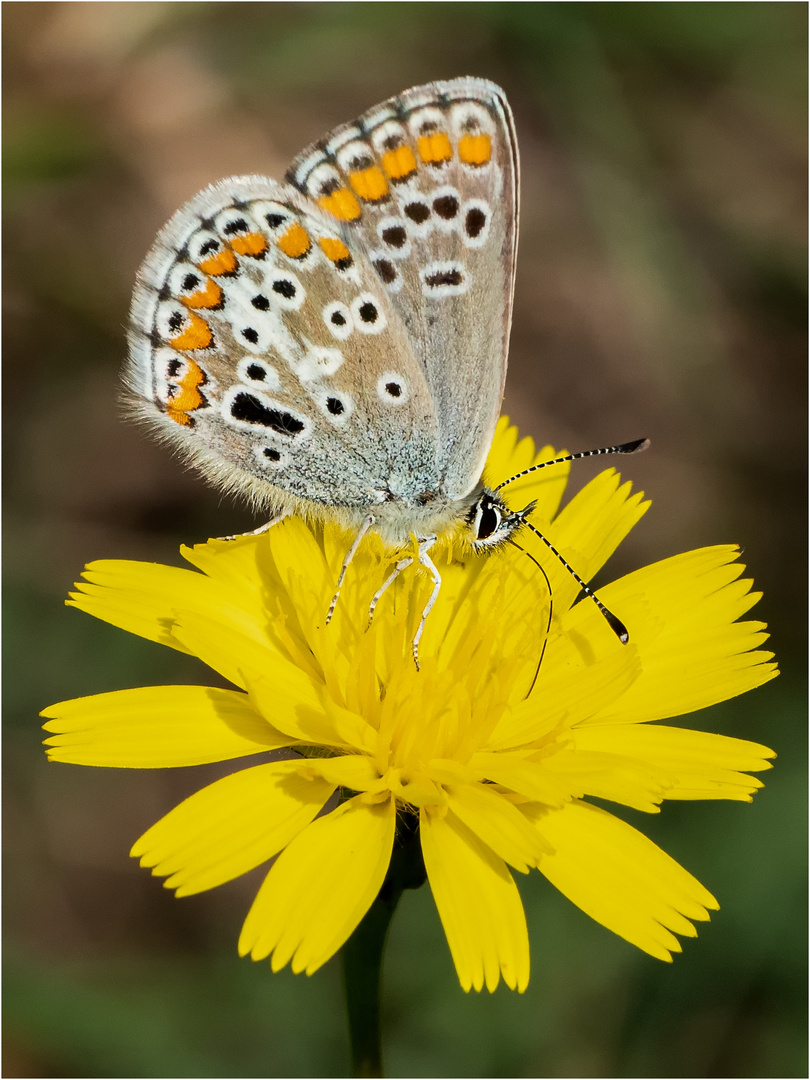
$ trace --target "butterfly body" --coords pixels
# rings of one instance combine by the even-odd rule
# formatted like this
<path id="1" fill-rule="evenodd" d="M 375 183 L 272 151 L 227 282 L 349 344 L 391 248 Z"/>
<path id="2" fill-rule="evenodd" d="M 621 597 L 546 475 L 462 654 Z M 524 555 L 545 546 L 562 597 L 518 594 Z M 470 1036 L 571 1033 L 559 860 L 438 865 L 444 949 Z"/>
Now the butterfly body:
<path id="1" fill-rule="evenodd" d="M 243 494 L 269 514 L 333 520 L 356 532 L 367 520 L 390 548 L 406 547 L 411 538 L 471 529 L 483 491 L 482 472 L 502 400 L 511 312 L 518 211 L 517 154 L 510 111 L 501 90 L 480 79 L 459 79 L 416 88 L 373 109 L 304 151 L 291 166 L 284 184 L 261 176 L 233 177 L 207 188 L 184 206 L 161 231 L 139 274 L 132 305 L 127 383 L 137 410 L 215 483 Z"/>

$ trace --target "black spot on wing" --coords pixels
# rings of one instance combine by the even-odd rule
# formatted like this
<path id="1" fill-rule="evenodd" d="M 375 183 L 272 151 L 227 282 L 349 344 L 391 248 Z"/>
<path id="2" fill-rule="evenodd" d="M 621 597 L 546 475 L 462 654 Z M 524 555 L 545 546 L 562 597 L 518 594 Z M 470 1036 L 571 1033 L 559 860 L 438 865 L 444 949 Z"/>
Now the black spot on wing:
<path id="1" fill-rule="evenodd" d="M 246 393 L 239 393 L 234 397 L 230 411 L 234 419 L 247 423 L 270 428 L 283 435 L 292 436 L 298 435 L 304 428 L 304 423 L 291 414 L 268 406 L 252 394 Z"/>

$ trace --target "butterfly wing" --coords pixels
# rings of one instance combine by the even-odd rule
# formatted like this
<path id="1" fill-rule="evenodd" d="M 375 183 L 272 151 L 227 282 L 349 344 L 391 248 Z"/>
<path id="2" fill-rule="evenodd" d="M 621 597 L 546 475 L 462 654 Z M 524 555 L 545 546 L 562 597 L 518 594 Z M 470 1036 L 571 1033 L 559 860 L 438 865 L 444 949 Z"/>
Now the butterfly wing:
<path id="1" fill-rule="evenodd" d="M 291 188 L 262 177 L 235 177 L 204 190 L 177 213 L 159 235 L 140 272 L 132 303 L 127 381 L 140 411 L 214 480 L 280 510 L 301 509 L 298 500 L 330 507 L 368 508 L 436 488 L 436 424 L 429 386 L 408 345 L 408 336 L 371 263 L 342 224 Z"/>
<path id="2" fill-rule="evenodd" d="M 451 500 L 463 499 L 479 481 L 500 410 L 505 379 L 516 259 L 519 174 L 517 149 L 511 112 L 501 89 L 485 80 L 464 78 L 417 87 L 374 108 L 354 122 L 340 127 L 302 153 L 288 171 L 287 180 L 348 228 L 369 258 L 406 330 L 410 346 L 427 383 L 438 428 L 435 454 L 443 493 Z"/>

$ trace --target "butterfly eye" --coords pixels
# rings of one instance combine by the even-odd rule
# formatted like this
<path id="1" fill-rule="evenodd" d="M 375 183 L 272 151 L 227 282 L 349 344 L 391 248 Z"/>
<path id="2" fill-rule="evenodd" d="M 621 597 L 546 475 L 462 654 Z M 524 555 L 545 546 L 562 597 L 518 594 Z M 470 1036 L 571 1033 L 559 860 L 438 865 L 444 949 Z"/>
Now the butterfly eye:
<path id="1" fill-rule="evenodd" d="M 476 540 L 485 540 L 489 538 L 497 531 L 501 524 L 502 516 L 499 510 L 490 504 L 481 505 L 476 514 L 475 526 L 476 536 Z"/>

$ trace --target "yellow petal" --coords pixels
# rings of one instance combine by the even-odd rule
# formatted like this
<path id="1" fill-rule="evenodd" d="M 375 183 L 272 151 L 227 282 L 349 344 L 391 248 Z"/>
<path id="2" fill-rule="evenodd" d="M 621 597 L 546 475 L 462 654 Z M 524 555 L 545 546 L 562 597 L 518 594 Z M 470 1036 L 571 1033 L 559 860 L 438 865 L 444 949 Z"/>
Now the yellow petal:
<path id="1" fill-rule="evenodd" d="M 232 691 L 195 686 L 160 686 L 117 691 L 65 701 L 44 709 L 41 715 L 50 718 L 43 728 L 56 734 L 46 741 L 48 757 L 54 760 L 78 764 L 113 767 L 148 768 L 187 766 L 226 760 L 291 745 L 291 739 L 269 725 L 254 708 L 246 695 Z"/>
<path id="2" fill-rule="evenodd" d="M 536 684 L 529 697 L 504 712 L 488 741 L 487 749 L 494 750 L 508 749 L 528 744 L 563 727 L 567 728 L 605 709 L 624 695 L 641 672 L 637 646 L 628 645 L 615 649 L 602 660 L 572 672 L 571 667 L 550 663 L 542 667 Z"/>
<path id="3" fill-rule="evenodd" d="M 254 667 L 246 680 L 251 698 L 263 715 L 274 717 L 275 722 L 304 742 L 349 751 L 359 749 L 368 750 L 373 747 L 374 733 L 361 717 L 344 709 L 329 699 L 325 691 L 319 691 L 311 682 L 301 683 L 302 673 L 295 667 L 267 663 L 263 672 Z"/>
<path id="4" fill-rule="evenodd" d="M 344 755 L 330 758 L 310 758 L 307 762 L 308 768 L 334 785 L 356 791 L 364 791 L 379 785 L 380 774 L 370 759 L 362 755 Z"/>
<path id="5" fill-rule="evenodd" d="M 462 988 L 480 991 L 485 984 L 490 992 L 495 991 L 501 976 L 509 987 L 523 992 L 528 984 L 530 964 L 528 936 L 523 908 L 517 888 L 504 862 L 451 812 L 443 817 L 423 811 L 420 815 L 421 844 L 428 878 Z"/>
<path id="6" fill-rule="evenodd" d="M 646 952 L 660 959 L 670 961 L 672 952 L 682 951 L 675 934 L 694 937 L 697 931 L 689 920 L 704 921 L 709 918 L 708 909 L 718 909 L 718 903 L 699 882 L 641 833 L 599 808 L 580 802 L 571 802 L 561 809 L 545 812 L 538 807 L 535 817 L 538 829 L 556 851 L 541 858 L 540 870 L 565 896 L 598 922 Z"/>
<path id="7" fill-rule="evenodd" d="M 285 542 L 301 523 L 295 519 L 286 519 L 265 533 L 255 536 L 241 536 L 229 541 L 215 540 L 189 548 L 180 548 L 184 557 L 211 577 L 219 589 L 221 598 L 216 607 L 206 609 L 178 608 L 178 614 L 192 616 L 198 613 L 221 621 L 240 635 L 252 637 L 294 663 L 306 673 L 321 680 L 304 635 L 280 567 L 276 565 L 273 546 Z M 301 552 L 309 557 L 309 545 L 304 541 Z M 310 545 L 313 537 L 308 533 Z"/>
<path id="8" fill-rule="evenodd" d="M 285 848 L 263 883 L 244 924 L 239 942 L 239 953 L 260 961 L 272 953 L 271 966 L 276 972 L 291 961 L 292 971 L 312 974 L 342 946 L 360 922 L 381 888 L 390 861 L 397 813 L 392 799 L 371 806 L 358 797 L 343 804 L 336 810 L 312 823 Z"/>
<path id="9" fill-rule="evenodd" d="M 539 857 L 550 850 L 538 833 L 514 805 L 495 790 L 492 785 L 476 784 L 453 785 L 446 789 L 448 805 L 460 820 L 499 857 L 522 873 L 537 865 Z"/>
<path id="10" fill-rule="evenodd" d="M 185 647 L 173 637 L 170 629 L 176 615 L 177 605 L 202 606 L 216 602 L 217 587 L 201 575 L 184 569 L 157 564 L 123 560 L 99 560 L 86 565 L 83 575 L 86 580 L 77 582 L 67 604 L 130 632 L 185 652 Z"/>
<path id="11" fill-rule="evenodd" d="M 529 799 L 553 806 L 560 806 L 570 797 L 569 786 L 548 770 L 544 769 L 541 763 L 528 759 L 526 754 L 518 753 L 481 753 L 474 754 L 470 761 L 470 766 L 478 772 L 480 779 L 501 785 Z"/>
<path id="12" fill-rule="evenodd" d="M 562 749 L 543 758 L 542 765 L 573 797 L 593 796 L 617 802 L 647 813 L 658 813 L 661 803 L 675 783 L 675 779 L 655 760 L 639 761 L 614 753 L 608 748 L 600 752 L 590 752 L 572 748 L 574 744 L 570 743 Z"/>
<path id="13" fill-rule="evenodd" d="M 129 852 L 145 867 L 151 867 L 153 875 L 169 877 L 164 886 L 175 890 L 178 896 L 191 895 L 214 887 L 248 872 L 280 851 L 314 819 L 333 792 L 335 786 L 317 778 L 301 776 L 300 759 L 259 765 L 230 775 L 202 789 L 177 806 L 140 837 Z"/>
<path id="14" fill-rule="evenodd" d="M 547 529 L 548 537 L 569 561 L 580 576 L 587 581 L 599 570 L 651 505 L 649 501 L 644 501 L 643 493 L 631 494 L 631 482 L 621 483 L 621 478 L 615 470 L 609 469 L 599 474 L 573 497 Z M 560 613 L 574 601 L 580 588 L 557 559 L 549 559 L 537 543 L 531 548 L 541 559 L 551 579 L 556 612 Z"/>
<path id="15" fill-rule="evenodd" d="M 180 551 L 185 559 L 208 577 L 224 585 L 244 602 L 245 596 L 253 595 L 260 602 L 268 584 L 281 584 L 272 559 L 268 533 L 247 534 L 226 540 L 214 539 L 191 547 L 181 546 Z M 273 529 L 281 528 L 280 524 Z"/>
<path id="16" fill-rule="evenodd" d="M 734 561 L 739 550 L 729 545 L 690 552 L 641 569 L 599 591 L 604 601 L 627 624 L 631 638 L 638 646 L 643 671 L 626 694 L 595 714 L 589 722 L 623 723 L 667 718 L 691 712 L 742 693 L 777 676 L 770 654 L 756 648 L 764 641 L 761 622 L 734 623 L 758 598 L 747 580 L 736 580 L 744 568 Z M 568 614 L 566 624 L 574 635 L 599 616 L 580 603 Z"/>
<path id="17" fill-rule="evenodd" d="M 174 632 L 180 641 L 212 668 L 236 684 L 248 690 L 252 703 L 273 725 L 287 733 L 290 740 L 345 748 L 347 744 L 332 719 L 335 709 L 326 710 L 322 703 L 320 689 L 307 674 L 267 645 L 234 630 L 224 633 L 217 620 L 197 615 L 175 627 Z M 362 732 L 362 721 L 355 717 L 355 722 Z"/>
<path id="18" fill-rule="evenodd" d="M 775 756 L 773 751 L 759 744 L 715 734 L 659 725 L 589 725 L 571 732 L 571 744 L 575 755 L 592 751 L 608 751 L 632 761 L 654 764 L 667 772 L 671 782 L 664 796 L 669 799 L 726 799 L 751 802 L 752 793 L 762 786 L 760 781 L 745 774 L 771 768 L 768 759 Z"/>
<path id="19" fill-rule="evenodd" d="M 557 457 L 565 456 L 565 450 L 558 451 L 548 445 L 536 450 L 533 438 L 526 437 L 518 441 L 518 428 L 510 424 L 507 416 L 500 416 L 485 467 L 486 481 L 490 486 L 494 486 L 537 464 L 548 462 Z M 566 488 L 570 471 L 570 462 L 541 469 L 509 485 L 503 493 L 511 507 L 522 508 L 534 499 L 537 503 L 536 515 L 541 520 L 550 521 L 557 512 Z"/>

